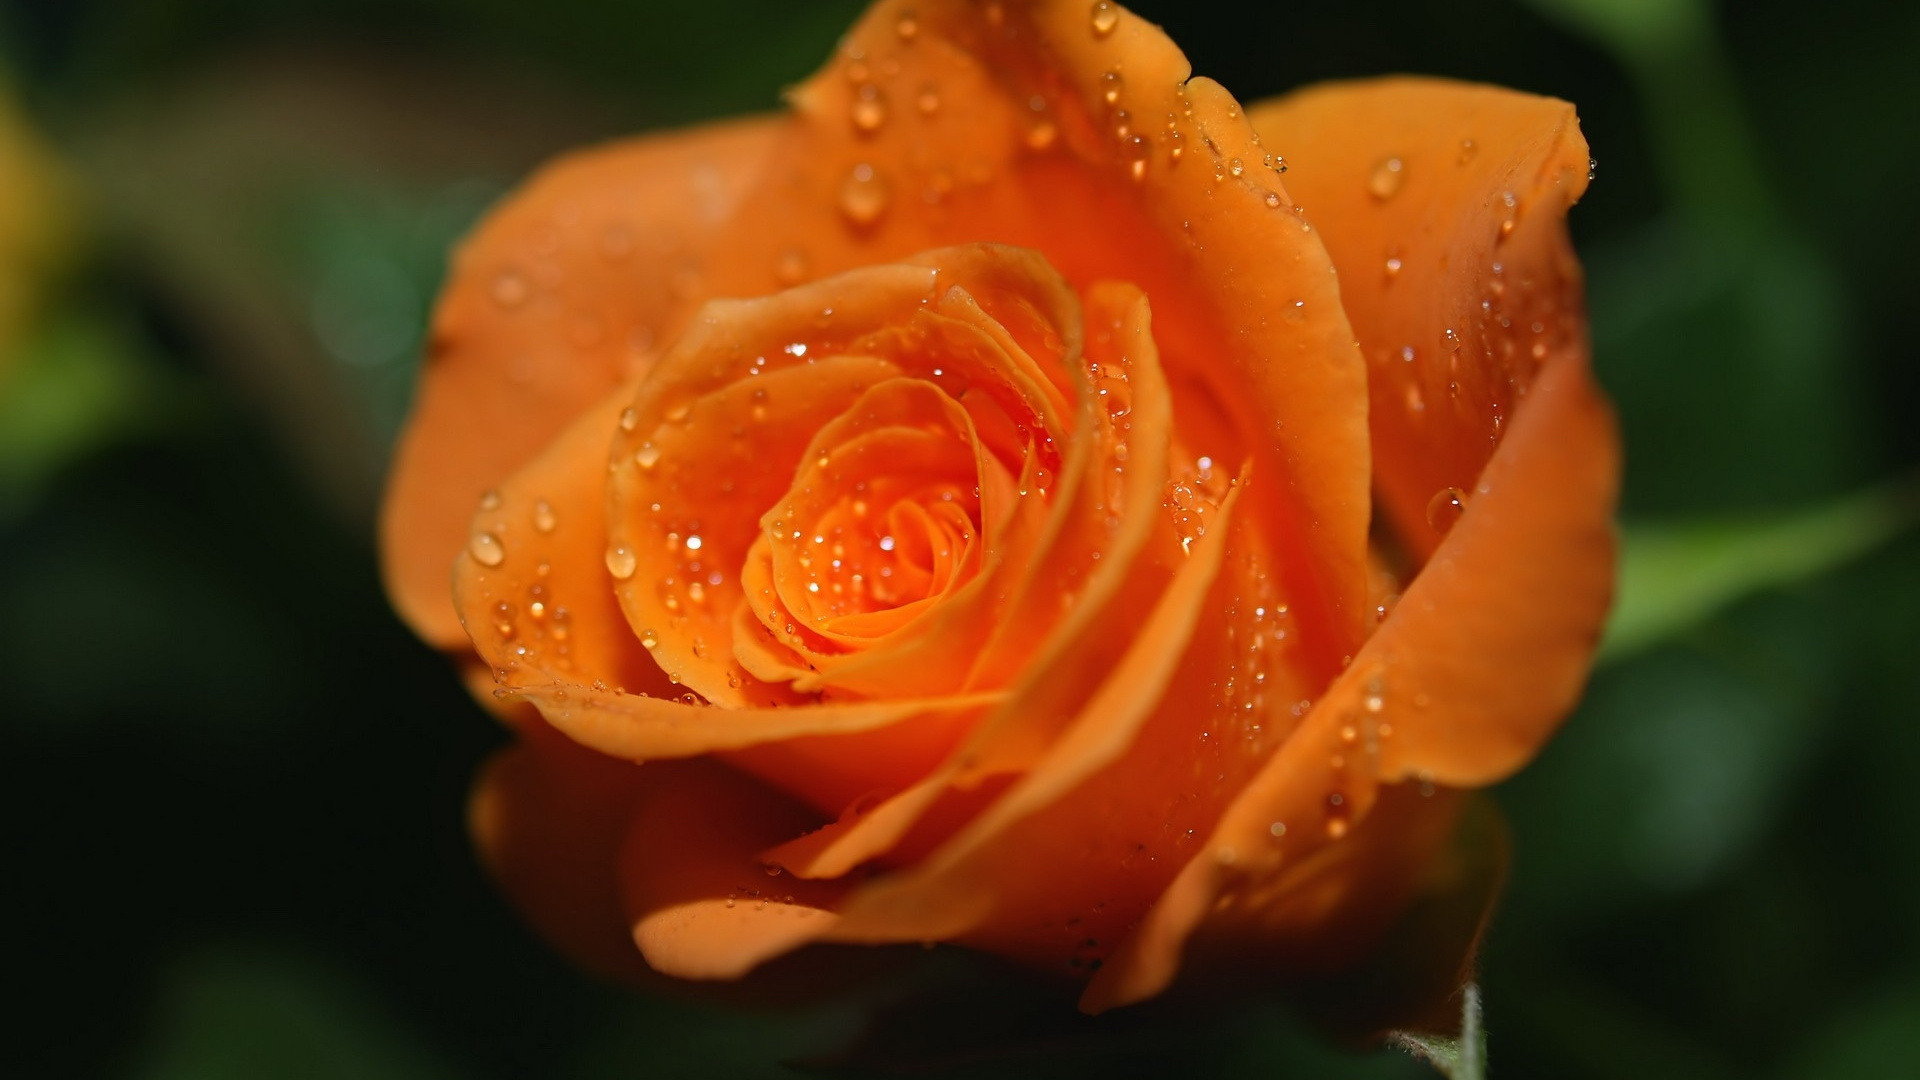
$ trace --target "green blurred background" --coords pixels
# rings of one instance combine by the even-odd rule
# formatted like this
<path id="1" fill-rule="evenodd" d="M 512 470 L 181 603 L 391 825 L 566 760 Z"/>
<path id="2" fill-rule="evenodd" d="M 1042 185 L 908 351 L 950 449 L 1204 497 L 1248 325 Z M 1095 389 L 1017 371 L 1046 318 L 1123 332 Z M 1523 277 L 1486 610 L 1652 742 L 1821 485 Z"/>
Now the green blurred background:
<path id="1" fill-rule="evenodd" d="M 389 612 L 376 577 L 370 521 L 449 243 L 544 156 L 594 139 L 769 106 L 825 56 L 858 4 L 723 0 L 676 5 L 582 0 L 10 0 L 0 7 L 0 658 L 5 970 L 18 995 L 0 1023 L 0 1071 L 10 1076 L 458 1078 L 790 1075 L 781 1062 L 809 1061 L 832 1074 L 1430 1076 L 1405 1054 L 1333 1051 L 1273 1002 L 1082 1021 L 988 965 L 941 950 L 904 983 L 796 1007 L 740 1009 L 611 989 L 574 972 L 529 935 L 477 871 L 461 828 L 468 779 L 503 734 Z M 1628 591 L 1587 702 L 1536 764 L 1497 793 L 1516 833 L 1513 876 L 1482 960 L 1493 1068 L 1498 1076 L 1901 1077 L 1920 1075 L 1920 550 L 1909 529 L 1919 447 L 1913 176 L 1920 172 L 1920 7 L 1863 0 L 1811 5 L 1795 0 L 1467 0 L 1451 5 L 1316 1 L 1245 6 L 1141 2 L 1205 72 L 1249 100 L 1324 78 L 1409 70 L 1497 82 L 1575 101 L 1600 168 L 1572 226 L 1589 270 L 1598 371 L 1618 402 L 1628 443 Z"/>

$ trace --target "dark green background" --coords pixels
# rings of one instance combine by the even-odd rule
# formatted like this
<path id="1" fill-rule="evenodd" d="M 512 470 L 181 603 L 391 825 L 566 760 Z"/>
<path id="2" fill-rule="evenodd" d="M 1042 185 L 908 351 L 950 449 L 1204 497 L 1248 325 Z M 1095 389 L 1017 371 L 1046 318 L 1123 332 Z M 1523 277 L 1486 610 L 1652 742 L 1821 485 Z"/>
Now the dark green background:
<path id="1" fill-rule="evenodd" d="M 767 106 L 824 57 L 858 5 L 734 0 L 665 5 L 564 0 L 12 0 L 0 9 L 0 58 L 23 105 L 68 163 L 88 229 L 21 350 L 80 419 L 47 463 L 0 462 L 0 896 L 0 953 L 14 1002 L 0 1018 L 0 1073 L 33 1077 L 559 1077 L 768 1075 L 850 1043 L 873 999 L 753 1011 L 639 996 L 588 981 L 530 937 L 477 871 L 462 832 L 462 800 L 475 767 L 504 736 L 388 611 L 375 575 L 370 519 L 447 244 L 543 156 L 595 138 Z M 1250 100 L 1317 79 L 1405 70 L 1482 79 L 1574 100 L 1600 170 L 1572 225 L 1589 268 L 1599 373 L 1619 404 L 1629 451 L 1626 521 L 1772 520 L 1913 471 L 1920 454 L 1912 180 L 1920 168 L 1920 7 L 1748 0 L 1674 22 L 1679 0 L 1471 0 L 1451 5 L 1322 3 L 1143 3 L 1204 72 Z M 1603 668 L 1582 708 L 1534 766 L 1497 793 L 1516 834 L 1514 875 L 1483 959 L 1492 1058 L 1497 1076 L 1920 1076 L 1920 545 L 1908 534 L 1824 574 L 1796 573 Z M 1325 1048 L 1270 1001 L 1175 1017 L 1147 1010 L 1089 1023 L 991 966 L 941 951 L 913 979 L 955 995 L 948 1007 L 894 1015 L 863 1062 L 966 1075 L 1422 1076 L 1424 1067 L 1393 1051 L 1357 1056 Z"/>

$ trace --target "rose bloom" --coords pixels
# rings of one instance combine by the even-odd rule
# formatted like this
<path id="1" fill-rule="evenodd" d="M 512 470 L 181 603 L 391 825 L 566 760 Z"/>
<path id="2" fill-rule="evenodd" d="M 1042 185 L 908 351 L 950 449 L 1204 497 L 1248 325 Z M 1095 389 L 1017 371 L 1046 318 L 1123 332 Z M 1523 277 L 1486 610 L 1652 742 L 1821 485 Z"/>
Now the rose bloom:
<path id="1" fill-rule="evenodd" d="M 1413 900 L 1460 876 L 1461 793 L 1507 777 L 1534 753 L 1579 694 L 1611 593 L 1618 452 L 1610 411 L 1591 380 L 1580 277 L 1563 221 L 1590 176 L 1587 149 L 1567 103 L 1478 86 L 1406 77 L 1317 87 L 1249 108 L 1201 77 L 1158 28 L 1107 2 L 878 3 L 782 113 L 592 148 L 552 164 L 490 216 L 457 254 L 385 505 L 382 548 L 393 601 L 419 636 L 467 661 L 473 685 L 517 733 L 478 781 L 471 828 L 500 885 L 554 942 L 597 970 L 726 980 L 809 943 L 955 942 L 1081 980 L 1092 1012 L 1158 995 L 1185 965 L 1290 976 L 1359 962 Z"/>

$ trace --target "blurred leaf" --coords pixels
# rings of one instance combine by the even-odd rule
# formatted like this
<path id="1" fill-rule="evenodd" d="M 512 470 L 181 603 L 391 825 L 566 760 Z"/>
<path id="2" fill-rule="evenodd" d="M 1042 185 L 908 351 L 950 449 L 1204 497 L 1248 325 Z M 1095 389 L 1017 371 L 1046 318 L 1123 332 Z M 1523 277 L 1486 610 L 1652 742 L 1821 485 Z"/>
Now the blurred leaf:
<path id="1" fill-rule="evenodd" d="M 4 380 L 11 350 L 32 320 L 50 285 L 70 261 L 78 240 L 78 223 L 68 177 L 26 115 L 17 106 L 6 80 L 0 77 L 0 380 Z"/>
<path id="2" fill-rule="evenodd" d="M 179 421 L 187 408 L 187 394 L 143 355 L 129 333 L 108 317 L 87 311 L 48 322 L 0 363 L 0 522 L 19 517 L 60 469 L 86 454 L 119 439 L 163 429 Z"/>
<path id="3" fill-rule="evenodd" d="M 460 1074 L 412 1038 L 396 1017 L 383 1012 L 377 995 L 337 964 L 280 947 L 255 945 L 214 947 L 190 955 L 166 975 L 160 993 L 156 1027 L 130 1074 L 136 1080 L 389 1080 L 450 1080 Z"/>
<path id="4" fill-rule="evenodd" d="M 84 123 L 76 157 L 93 187 L 105 227 L 228 384 L 292 455 L 335 513 L 360 528 L 371 522 L 389 445 L 410 395 L 419 347 L 450 248 L 492 199 L 548 154 L 607 135 L 610 125 L 596 105 L 510 73 L 453 65 L 430 57 L 306 48 L 257 52 L 199 68 L 177 85 L 150 87 L 98 109 Z"/>
<path id="5" fill-rule="evenodd" d="M 1820 507 L 1771 519 L 1632 526 L 1626 528 L 1618 598 L 1602 643 L 1602 660 L 1615 661 L 1695 626 L 1725 606 L 1753 593 L 1805 579 L 1838 567 L 1874 548 L 1915 521 L 1916 501 L 1911 483 L 1877 487 Z"/>
<path id="6" fill-rule="evenodd" d="M 1903 1080 L 1912 1076 L 1920 1059 L 1920 987 L 1906 986 L 1882 993 L 1870 1000 L 1850 1002 L 1827 1027 L 1807 1040 L 1804 1049 L 1779 1074 L 1782 1078 L 1816 1077 L 1822 1080 Z"/>
<path id="7" fill-rule="evenodd" d="M 1669 47 L 1697 32 L 1707 19 L 1706 9 L 1700 0 L 1526 0 L 1529 6 L 1570 25 L 1622 52 L 1642 52 Z"/>

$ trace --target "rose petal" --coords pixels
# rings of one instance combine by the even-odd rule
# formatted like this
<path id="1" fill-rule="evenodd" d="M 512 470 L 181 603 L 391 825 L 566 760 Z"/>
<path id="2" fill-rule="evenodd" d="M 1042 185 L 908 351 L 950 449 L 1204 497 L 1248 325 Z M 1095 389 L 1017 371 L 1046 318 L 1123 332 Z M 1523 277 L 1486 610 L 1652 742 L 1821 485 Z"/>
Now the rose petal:
<path id="1" fill-rule="evenodd" d="M 807 808 L 753 780 L 718 765 L 687 762 L 668 783 L 648 792 L 636 806 L 620 857 L 620 897 L 631 920 L 633 940 L 654 970 L 685 979 L 730 979 L 744 974 L 758 963 L 829 934 L 838 918 L 831 911 L 847 886 L 770 875 L 756 854 L 773 840 L 819 823 Z"/>
<path id="2" fill-rule="evenodd" d="M 1339 837 L 1369 810 L 1377 783 L 1416 776 L 1468 788 L 1490 783 L 1522 765 L 1578 697 L 1612 591 L 1614 543 L 1611 520 L 1620 462 L 1612 418 L 1578 353 L 1550 357 L 1480 481 L 1472 512 L 1462 518 L 1388 618 L 1293 736 L 1245 791 L 1153 911 L 1089 988 L 1083 1004 L 1093 1011 L 1153 996 L 1171 981 L 1187 936 L 1233 883 L 1296 859 Z M 1284 843 L 1275 843 L 1272 823 L 1286 825 Z"/>
<path id="3" fill-rule="evenodd" d="M 952 0 L 877 3 L 845 39 L 833 64 L 790 94 L 795 122 L 765 180 L 746 201 L 732 231 L 729 257 L 770 268 L 803 264 L 810 275 L 836 272 L 958 242 L 993 241 L 1037 249 L 1072 282 L 1128 279 L 1152 296 L 1158 337 L 1183 413 L 1227 419 L 1208 434 L 1219 446 L 1196 447 L 1236 472 L 1243 452 L 1258 456 L 1264 506 L 1248 510 L 1269 521 L 1302 627 L 1313 627 L 1309 659 L 1330 679 L 1364 633 L 1368 469 L 1364 368 L 1339 302 L 1338 285 L 1318 235 L 1297 215 L 1234 100 L 1208 79 L 1188 80 L 1189 64 L 1158 29 L 1124 12 L 1112 33 L 1094 34 L 1082 3 L 979 5 Z M 917 27 L 909 40 L 895 30 L 904 17 Z M 908 107 L 930 94 L 935 109 Z"/>
<path id="4" fill-rule="evenodd" d="M 528 729 L 515 745 L 497 754 L 479 775 L 468 808 L 470 833 L 486 867 L 514 903 L 545 937 L 577 962 L 594 971 L 626 980 L 646 972 L 633 948 L 617 888 L 615 870 L 635 798 L 654 777 L 634 766 L 587 750 L 549 730 Z"/>
<path id="5" fill-rule="evenodd" d="M 860 740 L 878 728 L 933 714 L 973 716 L 999 699 L 993 694 L 721 712 L 674 699 L 681 692 L 653 660 L 616 604 L 604 520 L 605 447 L 618 426 L 626 394 L 619 393 L 583 415 L 553 446 L 503 485 L 474 517 L 470 535 L 489 538 L 477 557 L 471 544 L 456 560 L 454 592 L 463 623 L 502 693 L 535 703 L 553 726 L 587 747 L 626 761 L 687 757 L 798 737 L 843 735 L 840 786 L 862 792 L 876 786 Z M 950 722 L 924 725 L 934 760 L 956 735 Z M 875 756 L 873 769 L 898 758 L 897 752 Z"/>
<path id="6" fill-rule="evenodd" d="M 840 830 L 829 847 L 814 854 L 803 873 L 832 874 L 892 850 L 924 816 L 961 789 L 974 787 L 989 777 L 1023 772 L 1039 760 L 1075 717 L 1081 704 L 1109 677 L 1173 577 L 1173 566 L 1183 560 L 1158 498 L 1166 473 L 1169 405 L 1144 299 L 1131 285 L 1107 285 L 1088 290 L 1089 316 L 1101 331 L 1089 338 L 1087 360 L 1132 395 L 1131 411 L 1095 416 L 1084 394 L 1085 431 L 1065 464 L 1044 550 L 1030 568 L 1003 632 L 1040 619 L 1042 628 L 1021 638 L 1026 654 L 1015 693 L 959 746 L 939 770 L 902 790 Z M 1179 650 L 1178 642 L 1157 644 Z"/>
<path id="7" fill-rule="evenodd" d="M 1471 504 L 1473 485 L 1548 355 L 1587 349 L 1582 276 L 1566 236 L 1564 214 L 1587 187 L 1589 159 L 1571 104 L 1493 87 L 1422 78 L 1394 78 L 1315 86 L 1248 109 L 1256 130 L 1288 159 L 1288 185 L 1322 233 L 1339 273 L 1343 302 L 1368 362 L 1375 489 L 1398 536 L 1418 561 L 1430 556 L 1456 515 L 1448 491 Z"/>
<path id="8" fill-rule="evenodd" d="M 671 342 L 701 299 L 743 287 L 714 247 L 777 140 L 785 120 L 754 119 L 632 140 L 575 154 L 550 165 L 487 218 L 455 256 L 439 306 L 412 416 L 398 443 L 381 521 L 381 553 L 389 595 L 407 623 L 427 641 L 445 649 L 463 640 L 446 592 L 447 567 L 466 542 L 469 518 L 480 495 L 533 457 L 580 413 L 644 366 L 655 342 Z M 756 265 L 753 288 L 764 288 Z"/>

